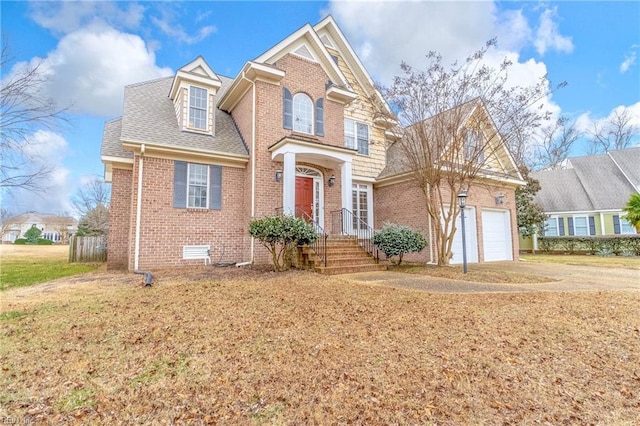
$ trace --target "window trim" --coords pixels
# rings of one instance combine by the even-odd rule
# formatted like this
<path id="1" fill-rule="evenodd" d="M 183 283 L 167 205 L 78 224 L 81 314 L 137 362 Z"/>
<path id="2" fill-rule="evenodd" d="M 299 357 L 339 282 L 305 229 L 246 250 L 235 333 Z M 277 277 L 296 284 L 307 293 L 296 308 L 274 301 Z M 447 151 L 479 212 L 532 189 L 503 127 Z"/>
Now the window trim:
<path id="1" fill-rule="evenodd" d="M 191 209 L 209 209 L 210 185 L 210 168 L 207 164 L 193 163 L 188 162 L 187 165 L 186 193 L 186 208 Z M 190 182 L 191 172 L 192 166 L 198 166 L 206 168 L 206 177 L 205 186 L 206 190 L 205 199 L 205 206 L 196 206 L 190 205 L 190 186 L 196 186 L 200 187 L 203 185 L 195 185 Z"/>
<path id="2" fill-rule="evenodd" d="M 351 118 L 344 117 L 344 138 L 345 136 L 344 145 L 345 147 L 351 149 L 355 149 L 359 155 L 370 156 L 371 136 L 371 126 L 367 123 L 355 120 Z M 362 150 L 360 146 L 360 141 L 365 139 L 359 137 L 358 126 L 359 124 L 366 127 L 367 131 L 366 146 L 366 154 L 363 147 Z M 352 132 L 348 135 L 353 137 L 353 146 L 349 146 L 347 143 L 347 127 L 352 127 Z M 348 122 L 353 123 L 353 126 L 348 126 Z"/>
<path id="3" fill-rule="evenodd" d="M 299 92 L 292 96 L 292 130 L 296 132 L 312 135 L 314 135 L 314 122 L 315 116 L 314 112 L 315 108 L 315 105 L 311 97 L 306 94 L 307 93 Z M 302 130 L 298 127 L 299 117 L 297 114 L 296 106 L 301 104 L 296 102 L 297 99 L 305 99 L 308 107 L 309 118 L 308 123 L 309 127 L 309 131 Z M 302 112 L 306 114 L 303 110 Z"/>
<path id="4" fill-rule="evenodd" d="M 587 215 L 573 215 L 572 218 L 573 218 L 572 223 L 573 232 L 572 236 L 588 236 L 590 235 L 589 222 L 589 216 Z M 578 234 L 577 232 L 576 219 L 581 219 L 584 218 L 585 222 L 585 226 L 586 232 L 585 234 Z"/>
<path id="5" fill-rule="evenodd" d="M 560 236 L 559 229 L 558 221 L 559 217 L 550 217 L 546 219 L 545 218 L 544 227 L 544 236 L 551 237 L 553 237 Z M 555 234 L 551 236 L 548 232 L 548 229 L 547 222 L 552 221 L 552 219 L 555 223 Z"/>
<path id="6" fill-rule="evenodd" d="M 619 220 L 620 232 L 621 235 L 636 235 L 637 233 L 636 228 L 628 222 L 625 218 L 625 216 L 619 216 Z M 624 226 L 628 227 L 627 232 L 623 229 L 623 224 L 624 224 Z"/>
<path id="7" fill-rule="evenodd" d="M 187 126 L 188 128 L 193 130 L 205 132 L 209 131 L 209 92 L 207 88 L 202 87 L 194 85 L 190 85 L 187 96 L 188 96 Z M 198 89 L 204 91 L 204 95 L 205 107 L 203 108 L 196 106 L 192 105 L 191 101 L 192 97 L 191 97 L 193 89 Z M 192 110 L 204 111 L 204 128 L 202 128 L 195 126 L 195 120 L 192 120 Z"/>

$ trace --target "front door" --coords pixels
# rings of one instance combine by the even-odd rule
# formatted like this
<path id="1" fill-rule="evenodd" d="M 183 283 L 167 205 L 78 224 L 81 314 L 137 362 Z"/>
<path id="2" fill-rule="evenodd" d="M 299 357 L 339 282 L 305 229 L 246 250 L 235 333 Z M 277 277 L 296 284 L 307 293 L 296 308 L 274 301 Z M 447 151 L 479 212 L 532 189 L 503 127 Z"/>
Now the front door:
<path id="1" fill-rule="evenodd" d="M 314 189 L 314 179 L 310 177 L 306 177 L 296 176 L 296 191 L 295 200 L 296 206 L 295 217 L 302 217 L 309 222 L 313 217 Z"/>

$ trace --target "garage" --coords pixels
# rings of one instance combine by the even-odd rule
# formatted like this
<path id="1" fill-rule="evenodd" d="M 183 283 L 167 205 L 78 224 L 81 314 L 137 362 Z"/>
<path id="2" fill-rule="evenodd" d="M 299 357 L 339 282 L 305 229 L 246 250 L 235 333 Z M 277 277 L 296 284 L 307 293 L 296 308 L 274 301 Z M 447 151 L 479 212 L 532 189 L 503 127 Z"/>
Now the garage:
<path id="1" fill-rule="evenodd" d="M 513 254 L 512 245 L 510 212 L 503 210 L 488 210 L 482 209 L 482 216 L 484 262 L 495 261 L 513 260 Z"/>

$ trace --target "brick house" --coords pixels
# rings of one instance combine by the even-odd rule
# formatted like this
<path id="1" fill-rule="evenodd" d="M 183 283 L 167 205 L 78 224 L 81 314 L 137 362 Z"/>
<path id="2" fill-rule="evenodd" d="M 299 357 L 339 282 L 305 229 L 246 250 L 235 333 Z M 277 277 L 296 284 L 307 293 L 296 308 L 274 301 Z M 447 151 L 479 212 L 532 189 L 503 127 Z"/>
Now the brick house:
<path id="1" fill-rule="evenodd" d="M 392 145 L 388 106 L 331 16 L 312 26 L 307 24 L 258 57 L 247 62 L 234 79 L 216 74 L 201 56 L 178 70 L 174 76 L 127 86 L 125 90 L 123 116 L 105 124 L 101 153 L 106 180 L 112 183 L 108 267 L 134 270 L 202 264 L 202 247 L 209 249 L 212 262 L 270 262 L 267 251 L 248 235 L 249 220 L 281 212 L 308 217 L 329 233 L 353 234 L 353 228 L 378 227 L 388 221 L 410 225 L 430 232 L 425 214 L 421 212 L 420 199 L 402 172 L 381 174 L 387 165 L 387 148 Z M 509 179 L 496 179 L 491 190 L 470 192 L 468 203 L 475 256 L 472 261 L 512 259 L 518 250 L 514 190 L 522 178 L 508 164 Z M 500 244 L 498 256 L 487 256 L 486 244 L 489 226 L 492 244 Z M 336 212 L 354 216 L 336 227 Z M 418 255 L 419 259 L 430 260 L 430 249 Z M 496 204 L 495 194 L 501 194 L 500 204 Z"/>

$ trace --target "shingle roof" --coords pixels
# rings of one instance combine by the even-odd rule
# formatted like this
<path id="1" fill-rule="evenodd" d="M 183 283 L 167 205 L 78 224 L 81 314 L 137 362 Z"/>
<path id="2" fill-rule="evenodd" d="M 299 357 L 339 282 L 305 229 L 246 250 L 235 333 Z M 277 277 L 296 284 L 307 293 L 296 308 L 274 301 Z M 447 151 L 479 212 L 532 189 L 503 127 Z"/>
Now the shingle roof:
<path id="1" fill-rule="evenodd" d="M 640 147 L 619 151 L 613 151 L 608 154 L 571 158 L 569 160 L 571 168 L 558 170 L 551 170 L 534 173 L 530 177 L 539 180 L 542 189 L 536 194 L 535 201 L 539 204 L 548 212 L 595 211 L 621 209 L 626 203 L 630 195 L 637 191 L 627 177 L 633 179 L 638 177 L 640 160 Z"/>
<path id="2" fill-rule="evenodd" d="M 130 151 L 126 151 L 122 148 L 122 144 L 120 138 L 122 127 L 122 117 L 106 122 L 104 127 L 102 144 L 101 149 L 101 156 L 108 156 L 128 158 L 133 158 L 133 153 Z"/>
<path id="3" fill-rule="evenodd" d="M 120 157 L 131 158 L 131 154 L 122 149 L 120 141 L 136 141 L 168 146 L 227 153 L 235 155 L 248 155 L 248 150 L 230 114 L 218 109 L 215 112 L 215 136 L 199 134 L 180 130 L 176 117 L 174 106 L 168 95 L 173 81 L 173 77 L 166 77 L 125 87 L 124 106 L 124 112 L 120 120 L 113 120 L 106 123 L 103 138 L 102 154 Z M 222 85 L 214 100 L 214 106 L 228 88 L 232 80 L 219 75 Z M 121 129 L 116 143 L 115 139 L 119 125 Z"/>

